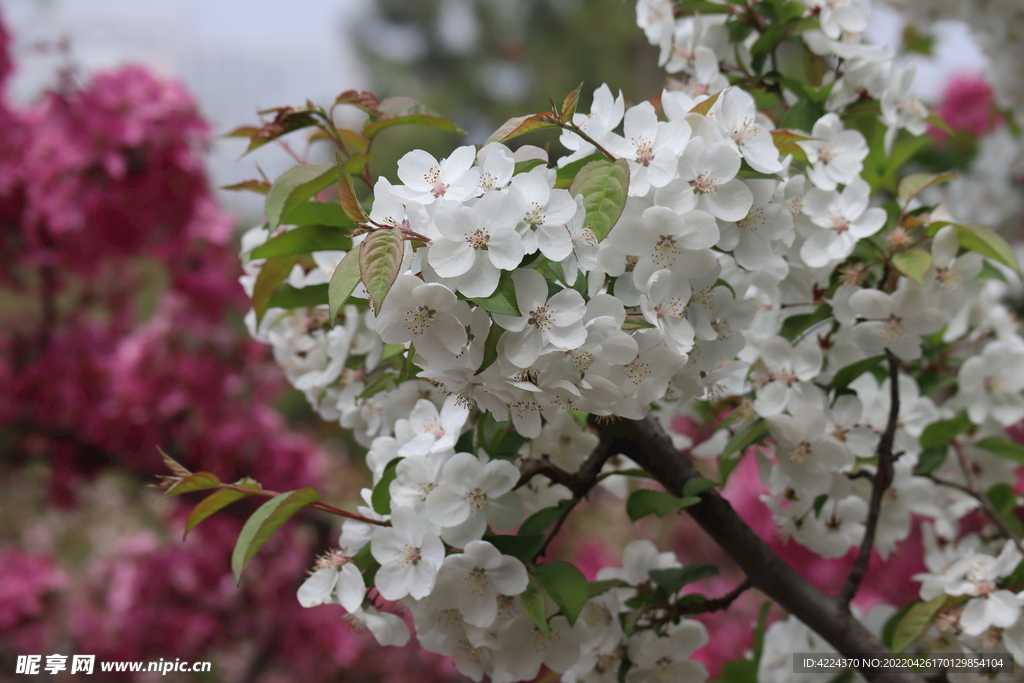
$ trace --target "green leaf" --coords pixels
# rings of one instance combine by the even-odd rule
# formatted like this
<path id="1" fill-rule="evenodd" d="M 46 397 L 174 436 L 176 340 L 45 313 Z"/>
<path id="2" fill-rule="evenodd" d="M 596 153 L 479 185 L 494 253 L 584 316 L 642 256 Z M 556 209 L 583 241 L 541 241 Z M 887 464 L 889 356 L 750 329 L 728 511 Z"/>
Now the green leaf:
<path id="1" fill-rule="evenodd" d="M 932 396 L 940 390 L 953 385 L 957 384 L 957 378 L 953 375 L 934 373 L 922 373 L 917 377 L 917 381 L 920 388 L 921 395 L 928 396 Z"/>
<path id="2" fill-rule="evenodd" d="M 581 82 L 579 86 L 572 92 L 567 95 L 563 100 L 560 117 L 563 122 L 571 122 L 577 107 L 579 98 L 584 82 Z"/>
<path id="3" fill-rule="evenodd" d="M 961 246 L 969 251 L 973 251 L 990 258 L 1011 268 L 1017 273 L 1021 272 L 1019 263 L 1013 250 L 1001 236 L 984 226 L 955 224 L 958 238 Z"/>
<path id="4" fill-rule="evenodd" d="M 190 513 L 186 521 L 183 537 L 183 541 L 195 527 L 207 518 L 227 506 L 252 494 L 232 489 L 225 488 L 214 492 L 201 501 Z"/>
<path id="5" fill-rule="evenodd" d="M 1001 482 L 989 488 L 986 494 L 993 507 L 999 514 L 1004 516 L 1011 511 L 1017 498 L 1012 486 L 1005 482 Z"/>
<path id="6" fill-rule="evenodd" d="M 942 130 L 950 136 L 955 135 L 955 132 L 945 120 L 942 116 L 941 116 L 933 111 L 925 118 L 926 122 Z"/>
<path id="7" fill-rule="evenodd" d="M 891 650 L 892 646 L 892 641 L 896 628 L 910 609 L 914 607 L 915 603 L 911 603 L 897 610 L 886 622 L 882 631 L 882 639 L 884 644 Z"/>
<path id="8" fill-rule="evenodd" d="M 336 250 L 349 250 L 352 245 L 351 239 L 336 227 L 330 227 L 322 225 L 305 225 L 277 235 L 251 251 L 249 255 L 251 259 L 273 258 L 271 257 L 305 254 L 317 251 Z"/>
<path id="9" fill-rule="evenodd" d="M 826 304 L 821 304 L 811 313 L 795 315 L 786 318 L 781 327 L 779 334 L 788 341 L 792 341 L 806 330 L 819 323 L 832 317 L 833 312 L 830 305 Z"/>
<path id="10" fill-rule="evenodd" d="M 620 159 L 613 162 L 601 159 L 589 163 L 580 170 L 569 189 L 571 196 L 582 195 L 585 209 L 585 227 L 592 230 L 598 241 L 603 240 L 616 224 L 625 206 L 629 181 L 629 167 L 625 160 Z"/>
<path id="11" fill-rule="evenodd" d="M 548 128 L 555 128 L 559 125 L 552 121 L 552 114 L 545 112 L 512 118 L 507 121 L 485 141 L 484 146 L 494 142 L 503 142 L 532 131 Z"/>
<path id="12" fill-rule="evenodd" d="M 312 285 L 301 288 L 295 288 L 287 284 L 283 285 L 271 295 L 269 308 L 275 308 L 290 309 L 323 305 L 328 304 L 328 285 L 326 284 Z"/>
<path id="13" fill-rule="evenodd" d="M 328 286 L 328 298 L 330 313 L 330 320 L 332 324 L 341 308 L 360 281 L 359 250 L 353 250 L 348 253 L 339 264 L 334 273 Z"/>
<path id="14" fill-rule="evenodd" d="M 750 48 L 750 52 L 752 59 L 752 68 L 756 74 L 760 74 L 767 59 L 772 50 L 785 36 L 790 27 L 790 22 L 785 23 L 776 23 L 769 26 L 758 38 Z"/>
<path id="15" fill-rule="evenodd" d="M 697 496 L 707 490 L 714 488 L 715 484 L 712 480 L 702 477 L 695 477 L 685 482 L 683 490 L 683 498 Z"/>
<path id="16" fill-rule="evenodd" d="M 908 52 L 917 53 L 929 56 L 933 55 L 933 51 L 935 40 L 935 36 L 926 33 L 922 33 L 915 25 L 908 23 L 904 29 L 902 39 L 903 45 L 903 49 Z"/>
<path id="17" fill-rule="evenodd" d="M 1022 560 L 1010 575 L 1004 578 L 998 585 L 1002 588 L 1012 588 L 1016 592 L 1016 587 L 1020 586 L 1021 583 L 1024 583 L 1024 560 Z"/>
<path id="18" fill-rule="evenodd" d="M 165 491 L 163 497 L 179 495 L 195 491 L 219 487 L 221 483 L 218 477 L 214 474 L 205 471 L 192 474 L 181 480 Z"/>
<path id="19" fill-rule="evenodd" d="M 679 498 L 668 493 L 646 489 L 639 489 L 629 496 L 626 506 L 627 513 L 631 520 L 635 521 L 651 514 L 655 514 L 659 517 L 663 517 L 669 513 L 700 502 L 700 498 L 695 496 Z"/>
<path id="20" fill-rule="evenodd" d="M 383 117 L 372 120 L 363 127 L 363 135 L 371 139 L 384 129 L 399 125 L 416 125 L 454 132 L 465 136 L 465 131 L 455 123 L 443 118 L 436 112 L 425 105 L 413 99 L 405 97 L 394 97 L 385 99 L 378 104 L 378 110 L 383 113 Z"/>
<path id="21" fill-rule="evenodd" d="M 585 166 L 594 161 L 606 159 L 603 154 L 595 153 L 582 159 L 577 160 L 557 169 L 557 181 L 559 184 L 555 186 L 566 190 L 579 171 Z"/>
<path id="22" fill-rule="evenodd" d="M 918 459 L 918 463 L 913 470 L 915 475 L 922 476 L 933 472 L 943 464 L 947 457 L 948 447 L 939 447 L 935 448 L 923 449 Z"/>
<path id="23" fill-rule="evenodd" d="M 574 625 L 581 609 L 589 598 L 589 588 L 587 580 L 579 569 L 573 564 L 559 561 L 538 565 L 532 568 L 532 573 L 559 607 L 571 626 Z"/>
<path id="24" fill-rule="evenodd" d="M 755 663 L 759 663 L 762 658 L 765 634 L 768 626 L 768 618 L 772 603 L 766 600 L 761 606 L 759 612 L 759 616 L 753 636 L 753 654 Z"/>
<path id="25" fill-rule="evenodd" d="M 935 621 L 948 600 L 948 596 L 941 595 L 929 601 L 916 603 L 905 614 L 893 631 L 892 642 L 892 653 L 900 653 L 925 633 Z"/>
<path id="26" fill-rule="evenodd" d="M 256 315 L 257 325 L 260 323 L 270 304 L 271 299 L 274 293 L 287 278 L 298 259 L 297 255 L 271 257 L 264 263 L 256 279 L 253 290 L 252 303 Z"/>
<path id="27" fill-rule="evenodd" d="M 308 164 L 292 167 L 276 179 L 267 196 L 266 211 L 269 230 L 274 231 L 282 222 L 282 218 L 296 207 L 310 199 L 337 180 L 338 176 L 338 167 L 328 164 Z"/>
<path id="28" fill-rule="evenodd" d="M 1001 437 L 988 437 L 977 442 L 975 446 L 991 452 L 1020 464 L 1024 465 L 1024 445 L 1022 445 Z"/>
<path id="29" fill-rule="evenodd" d="M 379 315 L 381 306 L 399 273 L 404 255 L 404 243 L 401 230 L 396 228 L 374 230 L 361 244 L 359 251 L 359 268 L 362 281 L 365 285 L 375 313 Z"/>
<path id="30" fill-rule="evenodd" d="M 737 172 L 736 177 L 744 179 L 765 179 L 778 181 L 779 177 L 778 174 L 766 173 L 754 170 L 743 162 L 743 167 Z"/>
<path id="31" fill-rule="evenodd" d="M 549 629 L 546 618 L 546 609 L 544 595 L 537 577 L 531 576 L 527 588 L 519 597 L 519 603 L 523 610 L 544 635 L 549 635 Z"/>
<path id="32" fill-rule="evenodd" d="M 906 204 L 911 199 L 927 188 L 937 184 L 955 179 L 956 175 L 953 171 L 938 174 L 922 173 L 911 174 L 903 178 L 900 182 L 898 187 L 897 196 L 901 203 Z"/>
<path id="33" fill-rule="evenodd" d="M 541 509 L 534 513 L 526 519 L 520 527 L 518 534 L 522 536 L 527 536 L 543 534 L 563 515 L 569 501 L 561 501 L 558 505 Z"/>
<path id="34" fill-rule="evenodd" d="M 494 293 L 487 298 L 473 298 L 468 300 L 489 312 L 509 315 L 520 316 L 514 283 L 510 271 L 501 271 L 498 285 Z"/>
<path id="35" fill-rule="evenodd" d="M 494 363 L 498 356 L 497 346 L 499 341 L 505 330 L 498 325 L 492 322 L 486 339 L 484 345 L 483 357 L 480 365 L 474 374 L 478 375 Z"/>
<path id="36" fill-rule="evenodd" d="M 514 459 L 518 456 L 518 452 L 522 445 L 526 443 L 528 439 L 517 432 L 513 428 L 508 428 L 498 441 L 494 450 L 493 457 L 500 459 Z"/>
<path id="37" fill-rule="evenodd" d="M 743 659 L 739 659 L 724 663 L 722 667 L 722 672 L 720 676 L 710 683 L 758 683 L 757 678 L 757 663 L 751 660 Z"/>
<path id="38" fill-rule="evenodd" d="M 541 534 L 520 535 L 496 535 L 485 538 L 503 554 L 514 557 L 527 565 L 531 564 L 545 542 L 545 536 Z"/>
<path id="39" fill-rule="evenodd" d="M 355 223 L 350 219 L 339 204 L 332 202 L 308 201 L 298 205 L 282 217 L 282 224 L 299 226 L 316 225 L 350 230 L 355 227 Z"/>
<path id="40" fill-rule="evenodd" d="M 250 179 L 235 184 L 222 186 L 219 189 L 230 191 L 248 191 L 263 195 L 267 195 L 271 187 L 271 183 L 260 179 Z"/>
<path id="41" fill-rule="evenodd" d="M 780 123 L 781 128 L 794 129 L 804 131 L 812 131 L 814 123 L 825 113 L 823 107 L 807 99 L 800 99 L 788 110 Z"/>
<path id="42" fill-rule="evenodd" d="M 353 223 L 360 225 L 368 222 L 368 217 L 356 195 L 352 178 L 344 167 L 344 163 L 339 153 L 336 157 L 336 167 L 338 187 L 337 191 L 340 205 L 344 213 Z"/>
<path id="43" fill-rule="evenodd" d="M 944 447 L 957 436 L 971 429 L 974 425 L 963 410 L 956 417 L 931 423 L 924 429 L 919 439 L 923 449 Z"/>
<path id="44" fill-rule="evenodd" d="M 721 92 L 712 95 L 696 105 L 691 109 L 689 113 L 697 113 L 706 116 L 720 96 Z"/>
<path id="45" fill-rule="evenodd" d="M 397 466 L 405 458 L 397 457 L 389 461 L 384 470 L 379 481 L 374 487 L 371 496 L 371 504 L 374 511 L 382 515 L 387 515 L 391 513 L 391 502 L 390 485 L 397 475 Z"/>
<path id="46" fill-rule="evenodd" d="M 897 270 L 912 280 L 920 284 L 924 284 L 924 276 L 926 272 L 932 265 L 932 257 L 930 252 L 920 248 L 913 248 L 893 254 L 892 263 Z"/>
<path id="47" fill-rule="evenodd" d="M 621 330 L 628 331 L 639 329 L 649 329 L 657 327 L 640 316 L 628 315 L 621 326 Z"/>
<path id="48" fill-rule="evenodd" d="M 763 419 L 759 419 L 736 432 L 727 442 L 719 456 L 719 460 L 725 459 L 735 453 L 741 453 L 746 451 L 746 449 L 767 435 L 767 424 Z"/>
<path id="49" fill-rule="evenodd" d="M 861 360 L 844 367 L 837 371 L 833 377 L 832 386 L 837 389 L 845 388 L 852 382 L 866 372 L 873 370 L 885 360 L 886 356 L 883 354 Z"/>
<path id="50" fill-rule="evenodd" d="M 732 13 L 733 9 L 725 5 L 707 0 L 683 0 L 674 4 L 674 9 L 676 16 L 680 15 L 697 13 L 704 14 L 713 14 Z"/>
<path id="51" fill-rule="evenodd" d="M 309 504 L 320 500 L 320 493 L 309 487 L 294 491 L 282 493 L 269 500 L 256 510 L 243 527 L 232 555 L 232 568 L 237 585 L 246 566 L 273 534 L 276 530 L 301 509 Z"/>
<path id="52" fill-rule="evenodd" d="M 588 583 L 588 588 L 589 596 L 592 597 L 602 594 L 614 588 L 621 587 L 627 587 L 629 584 L 620 579 L 606 579 L 608 580 L 593 581 Z"/>
<path id="53" fill-rule="evenodd" d="M 714 565 L 707 564 L 699 565 L 689 562 L 686 566 L 664 569 L 653 569 L 648 572 L 650 578 L 670 595 L 677 593 L 686 585 L 718 574 L 720 570 Z"/>
<path id="54" fill-rule="evenodd" d="M 380 565 L 372 555 L 371 544 L 367 543 L 360 549 L 352 559 L 353 562 L 363 575 L 364 581 L 367 588 L 373 587 L 376 573 L 380 569 Z"/>

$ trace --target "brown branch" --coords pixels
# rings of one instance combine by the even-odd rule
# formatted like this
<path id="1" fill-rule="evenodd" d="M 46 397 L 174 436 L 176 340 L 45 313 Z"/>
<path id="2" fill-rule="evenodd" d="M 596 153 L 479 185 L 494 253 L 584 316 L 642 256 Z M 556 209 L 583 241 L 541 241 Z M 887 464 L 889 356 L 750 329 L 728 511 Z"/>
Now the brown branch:
<path id="1" fill-rule="evenodd" d="M 538 474 L 543 474 L 554 482 L 568 487 L 574 496 L 554 524 L 544 542 L 533 558 L 534 563 L 539 558 L 544 556 L 550 544 L 561 529 L 571 512 L 596 484 L 601 470 L 609 458 L 615 453 L 610 442 L 601 440 L 576 473 L 568 473 L 550 463 L 548 456 L 544 455 L 540 460 L 527 460 L 522 465 L 523 473 L 516 488 L 523 486 Z"/>
<path id="2" fill-rule="evenodd" d="M 750 578 L 752 585 L 819 634 L 844 655 L 887 652 L 888 648 L 847 611 L 839 600 L 818 590 L 783 560 L 742 520 L 729 503 L 714 489 L 700 493 L 700 502 L 684 509 L 730 556 Z M 681 496 L 686 482 L 701 476 L 691 462 L 678 451 L 655 418 L 649 416 L 642 420 L 621 420 L 595 425 L 603 438 L 612 442 L 613 450 L 634 460 L 674 495 Z M 870 683 L 922 683 L 922 677 L 908 671 L 864 668 L 861 672 Z"/>
<path id="3" fill-rule="evenodd" d="M 899 392 L 899 359 L 887 350 L 890 386 L 890 409 L 886 428 L 881 437 L 877 448 L 878 464 L 872 487 L 868 518 L 859 553 L 843 588 L 837 597 L 847 607 L 855 595 L 863 578 L 866 573 L 877 530 L 882 498 L 886 490 L 891 485 L 893 477 L 893 448 L 895 433 L 898 423 L 900 405 Z"/>

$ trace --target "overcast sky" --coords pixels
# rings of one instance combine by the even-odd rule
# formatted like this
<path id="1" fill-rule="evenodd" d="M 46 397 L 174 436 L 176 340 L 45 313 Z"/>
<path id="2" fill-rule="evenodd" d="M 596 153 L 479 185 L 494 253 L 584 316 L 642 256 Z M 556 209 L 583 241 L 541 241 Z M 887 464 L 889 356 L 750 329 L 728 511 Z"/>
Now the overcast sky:
<path id="1" fill-rule="evenodd" d="M 38 53 L 32 45 L 69 36 L 76 61 L 88 71 L 141 61 L 163 75 L 181 78 L 191 90 L 217 134 L 256 120 L 256 109 L 304 102 L 308 98 L 325 104 L 344 89 L 367 87 L 367 79 L 350 44 L 344 39 L 346 26 L 356 25 L 372 0 L 0 0 L 0 8 L 15 37 L 15 58 L 19 66 L 9 92 L 16 101 L 29 101 L 52 81 L 57 62 Z M 935 98 L 951 72 L 981 72 L 984 60 L 963 26 L 942 24 L 935 59 L 919 60 L 916 89 L 925 98 Z M 210 165 L 215 184 L 221 185 L 256 176 L 256 161 L 272 177 L 292 164 L 285 155 L 268 149 L 238 162 L 244 143 L 237 140 L 217 141 Z M 897 45 L 902 29 L 899 15 L 883 6 L 876 9 L 869 32 L 874 41 Z M 224 201 L 231 207 L 255 216 L 260 204 L 259 197 L 225 193 Z"/>

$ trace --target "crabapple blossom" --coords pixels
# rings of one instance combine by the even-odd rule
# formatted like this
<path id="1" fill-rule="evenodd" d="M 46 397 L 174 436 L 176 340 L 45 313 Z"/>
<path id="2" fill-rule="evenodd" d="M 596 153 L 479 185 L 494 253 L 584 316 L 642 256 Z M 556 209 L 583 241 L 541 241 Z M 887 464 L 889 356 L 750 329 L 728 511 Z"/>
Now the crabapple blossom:
<path id="1" fill-rule="evenodd" d="M 679 158 L 678 178 L 656 192 L 655 199 L 657 203 L 680 213 L 697 209 L 725 221 L 737 221 L 746 216 L 753 203 L 751 191 L 736 175 L 740 168 L 741 158 L 735 146 L 728 141 L 706 142 L 702 137 L 693 137 L 686 146 Z"/>
<path id="2" fill-rule="evenodd" d="M 382 340 L 388 343 L 413 343 L 418 351 L 426 357 L 442 358 L 446 355 L 459 355 L 466 345 L 466 330 L 458 319 L 469 315 L 469 306 L 463 301 L 459 301 L 449 289 L 437 283 L 425 283 L 413 275 L 403 274 L 396 280 L 382 306 L 376 321 L 376 328 Z"/>
<path id="3" fill-rule="evenodd" d="M 519 209 L 514 199 L 500 192 L 488 192 L 472 207 L 453 203 L 438 210 L 433 221 L 443 238 L 432 241 L 426 258 L 439 277 L 453 280 L 458 290 L 468 297 L 489 297 L 498 285 L 500 270 L 515 270 L 525 253 L 523 242 L 515 228 L 519 221 Z"/>
<path id="4" fill-rule="evenodd" d="M 366 589 L 362 574 L 355 565 L 351 563 L 351 559 L 339 554 L 335 556 L 341 563 L 319 568 L 299 587 L 298 600 L 303 607 L 312 607 L 333 602 L 341 605 L 350 613 L 356 612 L 363 603 Z"/>
<path id="5" fill-rule="evenodd" d="M 674 177 L 679 153 L 686 145 L 690 137 L 690 126 L 683 120 L 659 122 L 653 107 L 650 103 L 645 102 L 628 110 L 624 118 L 624 138 L 615 137 L 609 145 L 612 153 L 629 160 L 630 174 L 629 195 L 634 196 L 644 196 L 653 188 L 663 187 Z"/>
<path id="6" fill-rule="evenodd" d="M 856 130 L 845 130 L 839 117 L 834 113 L 828 113 L 817 121 L 811 131 L 812 140 L 796 142 L 805 152 L 812 166 L 807 172 L 807 176 L 816 187 L 825 190 L 835 190 L 838 184 L 847 185 L 858 178 L 863 168 L 863 160 L 867 157 L 869 150 L 863 134 Z"/>
<path id="7" fill-rule="evenodd" d="M 548 345 L 567 350 L 577 347 L 585 341 L 586 333 L 582 320 L 585 313 L 585 302 L 579 293 L 571 289 L 565 289 L 549 298 L 546 283 L 540 274 L 532 270 L 519 270 L 512 274 L 520 310 L 524 312 L 520 317 L 500 314 L 494 314 L 494 322 L 506 330 L 503 340 L 506 355 L 511 362 L 522 368 L 530 366 Z"/>
<path id="8" fill-rule="evenodd" d="M 1005 427 L 1024 419 L 1024 398 L 1021 394 L 1024 389 L 1024 345 L 1007 340 L 995 340 L 988 343 L 980 355 L 966 359 L 960 368 L 958 378 L 959 386 L 958 403 L 966 408 L 972 423 L 983 424 L 989 417 Z"/>
<path id="9" fill-rule="evenodd" d="M 439 412 L 433 402 L 420 398 L 411 412 L 408 420 L 401 419 L 395 422 L 396 437 L 403 442 L 398 451 L 399 456 L 412 456 L 443 452 L 454 447 L 463 426 L 469 414 L 468 408 L 460 405 L 456 397 L 448 396 Z"/>
<path id="10" fill-rule="evenodd" d="M 426 205 L 441 200 L 461 202 L 477 194 L 479 181 L 479 170 L 472 168 L 477 152 L 473 146 L 463 146 L 455 150 L 449 157 L 438 162 L 432 155 L 421 150 L 413 150 L 399 160 L 397 175 L 404 185 L 391 187 L 391 191 L 399 197 Z"/>
<path id="11" fill-rule="evenodd" d="M 813 268 L 825 266 L 830 262 L 848 257 L 852 252 L 857 241 L 875 234 L 885 223 L 886 215 L 883 209 L 876 207 L 869 208 L 870 188 L 866 182 L 859 178 L 849 184 L 839 193 L 813 188 L 807 191 L 803 199 L 803 211 L 820 230 L 814 230 L 800 249 L 800 256 L 807 265 Z"/>
<path id="12" fill-rule="evenodd" d="M 890 295 L 877 290 L 867 289 L 857 291 L 850 298 L 850 306 L 859 317 L 866 320 L 855 327 L 856 338 L 866 353 L 871 354 L 887 349 L 903 360 L 913 360 L 921 355 L 921 335 L 938 331 L 946 318 L 941 312 L 928 306 L 926 295 L 922 289 L 913 285 L 906 285 Z"/>
<path id="13" fill-rule="evenodd" d="M 522 502 L 512 490 L 519 478 L 518 468 L 505 461 L 495 460 L 482 464 L 473 454 L 457 453 L 444 464 L 437 487 L 430 491 L 426 499 L 426 509 L 428 520 L 442 528 L 441 537 L 447 542 L 459 548 L 480 539 L 489 523 L 502 530 L 509 530 L 522 520 Z"/>
<path id="14" fill-rule="evenodd" d="M 379 528 L 374 532 L 371 542 L 371 552 L 380 565 L 375 578 L 375 585 L 381 596 L 388 600 L 398 600 L 408 595 L 415 599 L 421 599 L 430 594 L 438 571 L 445 556 L 445 550 L 439 537 L 424 526 L 423 519 L 410 507 L 394 507 L 391 514 L 392 526 Z"/>
<path id="15" fill-rule="evenodd" d="M 516 596 L 526 590 L 528 579 L 525 568 L 521 562 L 514 557 L 503 555 L 491 544 L 485 541 L 476 540 L 468 543 L 461 554 L 450 555 L 445 559 L 438 577 L 437 596 L 445 603 L 455 606 L 468 624 L 484 628 L 490 626 L 498 616 L 499 595 Z"/>

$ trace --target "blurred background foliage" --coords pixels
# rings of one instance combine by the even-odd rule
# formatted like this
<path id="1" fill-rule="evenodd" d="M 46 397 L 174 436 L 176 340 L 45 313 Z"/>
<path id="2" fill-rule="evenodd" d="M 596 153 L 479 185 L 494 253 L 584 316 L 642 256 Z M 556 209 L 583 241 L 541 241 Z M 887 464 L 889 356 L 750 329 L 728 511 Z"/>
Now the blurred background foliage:
<path id="1" fill-rule="evenodd" d="M 365 22 L 351 29 L 372 81 L 371 90 L 379 97 L 407 95 L 420 100 L 467 131 L 466 137 L 407 128 L 390 131 L 381 139 L 375 152 L 376 167 L 394 180 L 393 169 L 399 157 L 413 147 L 422 147 L 440 159 L 458 144 L 480 144 L 505 121 L 514 116 L 549 110 L 551 99 L 560 104 L 564 96 L 583 82 L 580 111 L 588 111 L 594 89 L 607 82 L 615 93 L 621 89 L 628 102 L 635 103 L 658 94 L 664 81 L 657 64 L 657 51 L 636 27 L 635 3 L 619 0 L 377 0 Z M 513 140 L 512 147 L 531 144 L 547 148 L 554 158 L 562 154 L 555 131 L 542 131 Z"/>

